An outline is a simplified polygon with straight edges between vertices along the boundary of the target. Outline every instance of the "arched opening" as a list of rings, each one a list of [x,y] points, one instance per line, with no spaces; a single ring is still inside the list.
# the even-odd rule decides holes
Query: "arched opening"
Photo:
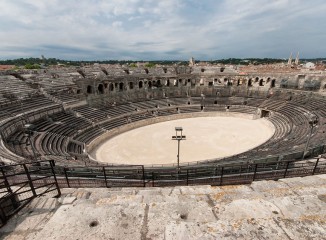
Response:
[[[133,89],[134,87],[134,83],[133,82],[129,82],[129,89]]]
[[[87,93],[91,94],[92,92],[93,94],[93,87],[90,85],[88,85],[87,88]]]
[[[167,73],[167,68],[163,68],[164,73]]]
[[[113,91],[114,90],[114,86],[113,83],[110,83],[109,86],[109,91]]]
[[[170,81],[171,80],[167,79],[166,86],[170,87],[168,86],[170,86]]]
[[[127,69],[124,70],[126,74],[130,74],[129,70]]]
[[[141,81],[139,81],[138,85],[139,89],[143,88],[143,82]]]
[[[251,77],[248,81],[248,87],[251,87],[252,85],[252,81]]]
[[[214,104],[217,104],[217,100],[214,100]]]
[[[156,81],[156,86],[159,87],[161,87],[161,81],[159,80]]]
[[[224,72],[225,68],[223,67],[221,67],[220,70],[220,72]]]
[[[99,84],[98,86],[98,90],[99,94],[104,94],[104,88],[103,84]]]
[[[79,88],[77,91],[77,94],[80,94],[81,92],[81,90]]]
[[[276,80],[274,78],[271,82],[271,88],[274,88],[275,86],[275,84]]]
[[[174,81],[173,85],[175,86],[178,86],[178,82],[175,78]]]
[[[108,87],[108,83],[104,83],[104,88],[107,88]]]
[[[144,69],[146,74],[150,73],[148,72],[150,71],[146,68]]]
[[[205,69],[203,68],[202,67],[201,72],[205,72]]]
[[[148,81],[148,87],[151,88],[152,88],[152,82],[150,81]]]
[[[262,79],[260,79],[259,84],[259,86],[264,86],[264,80]]]
[[[123,91],[124,85],[124,83],[122,82],[120,83],[119,84],[119,91]]]
[[[258,82],[259,81],[259,77],[256,77],[255,80],[255,82]]]

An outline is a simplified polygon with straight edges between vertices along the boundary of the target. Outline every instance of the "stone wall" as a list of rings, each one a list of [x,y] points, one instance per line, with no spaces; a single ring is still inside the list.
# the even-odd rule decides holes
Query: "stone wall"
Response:
[[[101,71],[97,72],[89,72],[85,71],[84,78],[76,80],[77,85],[81,88],[83,93],[88,94],[107,94],[117,92],[124,92],[142,90],[150,90],[158,88],[175,88],[186,87],[190,88],[199,87],[222,87],[229,86],[243,88],[247,88],[256,87],[265,90],[273,88],[283,88],[307,90],[310,91],[325,92],[326,73],[320,72],[302,72],[297,71],[289,72],[278,72],[277,70],[268,72],[252,72],[248,73],[239,71],[232,67],[210,66],[197,66],[191,67],[181,66],[179,67],[134,68],[118,68],[106,70],[107,75]]]

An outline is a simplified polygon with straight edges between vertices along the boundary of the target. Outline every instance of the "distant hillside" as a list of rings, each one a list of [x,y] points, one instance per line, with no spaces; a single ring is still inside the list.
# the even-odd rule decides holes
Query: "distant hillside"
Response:
[[[21,58],[17,59],[5,60],[0,60],[0,65],[14,65],[18,67],[23,66],[27,68],[33,67],[36,68],[43,65],[45,66],[63,64],[61,65],[76,66],[81,66],[81,65],[98,63],[103,64],[130,64],[134,66],[134,63],[139,62],[150,62],[153,66],[156,64],[170,65],[174,64],[183,65],[188,65],[188,61],[177,61],[179,60],[171,61],[164,61],[166,60],[158,61],[146,61],[116,60],[109,60],[99,61],[95,60],[91,61],[76,61],[64,60],[53,58],[42,59],[40,58]],[[216,63],[225,64],[242,65],[255,64],[259,65],[260,64],[269,64],[287,62],[287,59],[263,58],[248,58],[244,59],[236,58],[230,58],[228,59],[223,59],[207,61],[203,61],[213,64],[218,64]],[[316,58],[314,59],[300,59],[301,62],[326,62],[326,58]],[[200,62],[199,59],[196,63]]]

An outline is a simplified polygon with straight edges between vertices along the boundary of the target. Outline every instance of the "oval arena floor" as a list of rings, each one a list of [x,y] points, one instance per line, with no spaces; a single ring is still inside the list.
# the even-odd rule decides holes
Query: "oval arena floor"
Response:
[[[172,141],[172,136],[175,135],[175,127],[183,127],[183,135],[186,135],[186,140],[180,143],[180,163],[190,162],[225,157],[241,153],[260,145],[272,137],[275,130],[272,125],[268,120],[262,119],[253,120],[244,118],[232,117],[196,117],[169,121],[145,126],[128,131],[105,141],[96,148],[92,154],[98,161],[117,164],[121,163],[126,164],[143,164],[147,165],[154,164],[171,164],[176,163],[177,155],[177,141]]]

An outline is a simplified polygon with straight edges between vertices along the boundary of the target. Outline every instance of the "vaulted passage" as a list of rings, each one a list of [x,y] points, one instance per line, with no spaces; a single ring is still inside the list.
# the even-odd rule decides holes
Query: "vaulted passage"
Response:
[[[104,88],[103,84],[99,84],[98,87],[98,92],[101,94],[105,93],[104,92]]]
[[[110,83],[109,87],[109,91],[113,91],[114,90],[114,86],[113,83]]]
[[[90,85],[88,85],[87,88],[87,93],[88,93],[90,94],[94,92],[93,89],[94,88]]]
[[[122,83],[119,83],[119,91],[123,91],[124,87],[124,83],[120,82]]]

